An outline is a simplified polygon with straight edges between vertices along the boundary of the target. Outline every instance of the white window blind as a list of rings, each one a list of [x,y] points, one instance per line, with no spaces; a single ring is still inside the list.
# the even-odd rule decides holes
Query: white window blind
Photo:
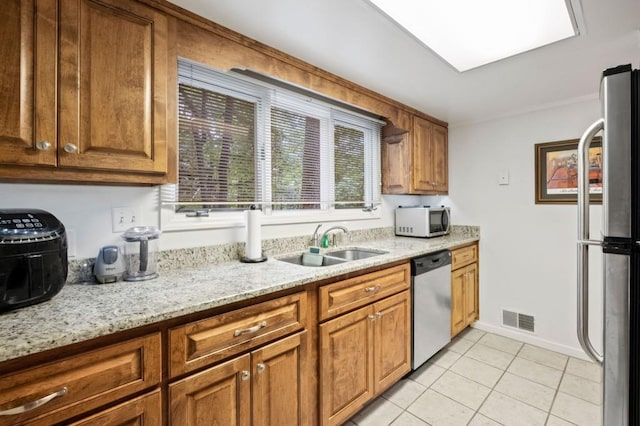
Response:
[[[315,97],[293,92],[258,81],[219,72],[189,61],[179,59],[179,100],[178,105],[179,153],[178,185],[164,187],[162,192],[163,205],[174,206],[174,212],[245,210],[251,204],[260,204],[267,215],[276,212],[345,209],[361,209],[379,203],[379,159],[380,121],[323,102]]]
[[[261,202],[263,198],[263,162],[258,154],[261,147],[259,140],[263,132],[262,105],[265,91],[258,86],[217,73],[212,74],[210,69],[187,61],[179,61],[178,102],[178,182],[173,198],[179,211],[246,208],[249,204]]]

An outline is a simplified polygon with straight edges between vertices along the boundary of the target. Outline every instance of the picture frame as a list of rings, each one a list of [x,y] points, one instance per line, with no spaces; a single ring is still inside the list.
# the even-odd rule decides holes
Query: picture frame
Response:
[[[578,139],[535,144],[535,204],[568,204],[577,203],[577,155]],[[589,149],[590,167],[589,183],[591,203],[602,203],[602,145],[600,137],[595,137]]]

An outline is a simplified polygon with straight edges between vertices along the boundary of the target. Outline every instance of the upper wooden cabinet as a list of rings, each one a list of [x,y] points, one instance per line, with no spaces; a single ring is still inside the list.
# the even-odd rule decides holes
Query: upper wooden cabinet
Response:
[[[55,166],[57,161],[55,148],[56,132],[56,116],[55,112],[56,92],[56,39],[57,29],[55,0],[36,1],[32,0],[7,0],[0,9],[0,51],[2,58],[0,65],[0,164],[42,165]]]
[[[417,116],[413,116],[410,132],[401,139],[390,142],[382,142],[382,192],[388,194],[448,194],[448,133],[447,128]]]
[[[168,167],[167,95],[169,50],[168,45],[169,17],[141,3],[125,0],[47,0],[34,4],[34,0],[10,0],[0,13],[6,25],[0,33],[0,50],[9,57],[0,68],[0,161],[0,178],[141,183],[162,183]]]

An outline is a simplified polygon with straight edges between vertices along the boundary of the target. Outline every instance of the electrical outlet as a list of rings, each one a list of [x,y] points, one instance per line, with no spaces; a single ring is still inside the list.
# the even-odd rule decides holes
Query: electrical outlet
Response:
[[[132,227],[137,226],[137,223],[139,223],[140,218],[136,216],[135,209],[131,207],[119,207],[115,208],[112,208],[112,212],[111,216],[112,220],[112,232],[115,233],[123,232]]]

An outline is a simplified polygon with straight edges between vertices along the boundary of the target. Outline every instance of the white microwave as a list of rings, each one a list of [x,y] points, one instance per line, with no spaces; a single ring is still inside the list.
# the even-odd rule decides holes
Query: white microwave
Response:
[[[446,207],[415,206],[405,207],[400,206],[395,211],[395,234],[399,236],[424,237],[435,237],[449,234],[451,225],[450,208]]]

